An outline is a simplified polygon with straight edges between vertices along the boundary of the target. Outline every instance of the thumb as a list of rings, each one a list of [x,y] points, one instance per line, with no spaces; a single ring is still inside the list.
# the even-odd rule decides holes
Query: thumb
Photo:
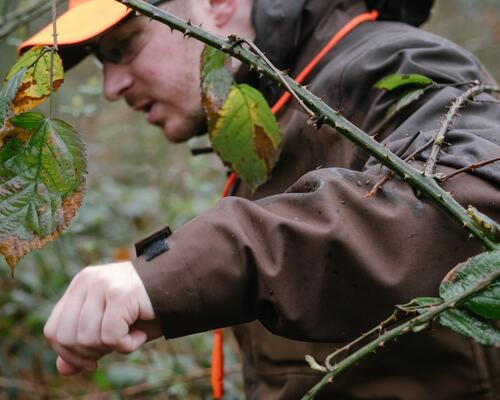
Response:
[[[147,335],[144,331],[136,329],[137,330],[132,330],[124,337],[120,340],[115,349],[117,351],[125,354],[132,353],[145,343],[147,339]]]
[[[56,366],[59,373],[64,376],[71,376],[79,373],[82,372],[82,369],[71,364],[67,362],[60,356],[58,356],[56,362]],[[91,372],[95,370],[97,366],[96,362],[95,364],[91,369],[90,367],[85,369],[86,372]]]

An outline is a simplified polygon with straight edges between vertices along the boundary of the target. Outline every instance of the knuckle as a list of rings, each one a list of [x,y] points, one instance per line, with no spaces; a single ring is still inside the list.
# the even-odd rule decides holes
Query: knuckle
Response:
[[[69,338],[65,335],[60,333],[57,333],[52,341],[62,346],[67,347],[72,347],[74,344],[74,342]]]
[[[80,346],[85,347],[95,347],[98,345],[97,340],[93,337],[87,334],[83,333],[79,333],[77,338],[77,342]]]
[[[104,345],[110,348],[115,348],[117,347],[117,343],[116,339],[112,336],[111,335],[103,334],[102,341]]]
[[[44,326],[43,331],[44,336],[48,339],[52,337],[53,335],[53,330],[49,320]]]
[[[106,290],[106,295],[107,299],[112,300],[117,300],[124,296],[124,291],[122,287],[118,285],[114,284],[115,285],[109,286]]]

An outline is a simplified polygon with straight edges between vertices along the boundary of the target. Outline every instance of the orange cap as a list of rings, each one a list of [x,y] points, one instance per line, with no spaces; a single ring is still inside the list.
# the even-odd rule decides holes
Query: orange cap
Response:
[[[69,68],[77,63],[88,54],[80,46],[86,43],[98,36],[122,20],[133,11],[115,0],[69,0],[68,10],[57,18],[57,29],[58,35],[57,40],[60,47],[61,55],[64,61],[65,68]],[[53,45],[53,31],[52,24],[50,24],[29,39],[22,43],[18,50],[19,54],[36,45]]]

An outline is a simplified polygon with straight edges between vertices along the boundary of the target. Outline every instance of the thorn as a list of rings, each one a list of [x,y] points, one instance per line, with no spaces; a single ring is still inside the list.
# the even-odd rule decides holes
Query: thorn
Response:
[[[469,234],[468,236],[468,240],[472,240],[474,237],[474,235],[473,234]]]
[[[406,181],[411,177],[407,174],[404,174],[403,176],[403,180]]]

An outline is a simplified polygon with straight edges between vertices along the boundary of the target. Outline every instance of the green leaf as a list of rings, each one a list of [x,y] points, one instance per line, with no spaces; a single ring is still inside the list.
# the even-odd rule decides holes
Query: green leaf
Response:
[[[376,83],[374,87],[378,89],[391,91],[398,88],[409,85],[413,85],[423,87],[429,86],[435,82],[433,80],[425,76],[417,74],[392,74],[383,78]]]
[[[225,164],[238,174],[253,190],[268,180],[271,171],[278,159],[281,142],[281,134],[275,118],[269,106],[263,96],[255,89],[245,84],[236,85],[231,73],[226,67],[228,56],[220,51],[208,46],[204,50],[201,58],[202,102],[207,115],[209,135],[214,149]]]
[[[45,121],[45,117],[43,114],[35,112],[27,112],[14,117],[9,121],[15,126],[30,131],[38,130]]]
[[[485,320],[476,317],[464,310],[456,309],[448,309],[438,315],[436,319],[440,324],[449,328],[458,333],[472,338],[481,344],[488,346],[496,346],[500,345],[500,331],[499,331]],[[439,305],[443,300],[439,298],[429,297],[422,297],[414,299],[414,301],[418,306],[432,306]],[[417,311],[422,314],[429,310],[424,308]]]
[[[226,164],[242,178],[253,190],[265,182],[278,159],[281,141],[281,134],[275,118],[261,93],[249,85],[241,84],[232,87],[226,102],[220,111],[218,120],[209,133],[215,150]]]
[[[204,49],[202,54],[201,69],[201,76],[202,82],[212,72],[221,69],[225,69],[226,62],[230,58],[227,54],[210,46],[206,45]]]
[[[86,162],[83,145],[77,132],[69,125],[63,121],[47,119],[40,114],[27,113],[16,118],[17,126],[35,130],[27,142],[23,142],[15,138],[11,139],[0,151],[0,236],[0,253],[4,254],[12,270],[22,257],[29,252],[40,248],[45,244],[55,239],[68,225],[80,206],[86,170]]]
[[[456,296],[477,285],[477,283],[494,273],[500,271],[500,250],[485,252],[469,259],[465,262],[458,265],[451,271],[446,276],[440,286],[440,296],[447,300]],[[491,284],[487,288],[471,298],[462,305],[482,317],[493,319],[500,319],[500,281],[498,280]]]
[[[479,343],[486,346],[500,346],[500,331],[496,329],[491,325],[485,321],[479,319],[463,311],[456,309],[451,309],[439,314],[438,319],[439,323],[449,328],[458,333],[472,338]]]
[[[9,81],[20,71],[24,69],[26,71],[23,76],[21,85],[14,99],[12,106],[12,112],[16,115],[34,108],[40,104],[50,96],[50,84],[51,52],[49,48],[40,46],[35,46],[23,54],[9,72],[4,80]],[[62,83],[64,76],[62,61],[57,53],[55,53],[54,62],[53,86],[55,92]]]
[[[12,78],[7,81],[0,93],[0,128],[5,125],[5,120],[11,108],[12,103],[18,91],[22,81],[22,79],[26,71],[26,68],[21,68],[17,73],[12,76]],[[1,148],[1,142],[0,145]]]
[[[396,114],[416,101],[426,92],[426,88],[419,89],[413,90],[404,95],[394,104],[389,108],[385,116],[384,122],[392,118]]]
[[[413,298],[413,302],[419,306],[423,307],[428,306],[432,306],[441,304],[444,301],[440,298],[432,297],[419,297],[414,299]]]

